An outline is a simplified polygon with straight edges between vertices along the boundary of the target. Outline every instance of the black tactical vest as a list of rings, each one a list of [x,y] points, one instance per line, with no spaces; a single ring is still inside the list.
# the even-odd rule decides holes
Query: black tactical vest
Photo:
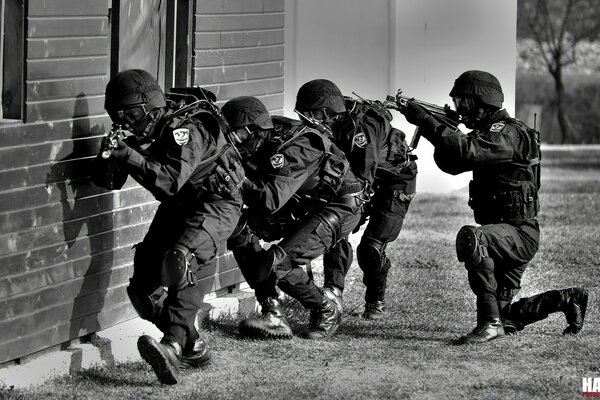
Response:
[[[520,224],[535,217],[538,213],[540,208],[538,193],[540,186],[540,163],[541,157],[539,132],[526,126],[523,122],[512,118],[499,121],[515,127],[520,139],[520,144],[511,161],[478,165],[473,170],[473,179],[469,185],[469,206],[473,209],[475,220],[478,224],[505,223]]]

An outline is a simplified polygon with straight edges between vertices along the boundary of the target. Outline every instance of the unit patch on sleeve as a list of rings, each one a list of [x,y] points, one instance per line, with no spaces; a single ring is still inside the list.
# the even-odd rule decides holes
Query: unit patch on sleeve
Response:
[[[368,141],[366,136],[364,132],[361,131],[361,132],[356,133],[354,137],[354,143],[357,147],[362,148],[363,148],[367,145]]]
[[[178,145],[182,146],[188,143],[189,141],[189,129],[185,128],[178,128],[173,130],[173,136],[175,141]]]
[[[282,154],[279,153],[272,156],[271,156],[270,160],[271,164],[274,169],[279,169],[283,167],[284,166],[284,162],[285,160],[283,154]]]
[[[499,132],[504,128],[505,124],[503,123],[494,123],[490,128],[490,132]]]

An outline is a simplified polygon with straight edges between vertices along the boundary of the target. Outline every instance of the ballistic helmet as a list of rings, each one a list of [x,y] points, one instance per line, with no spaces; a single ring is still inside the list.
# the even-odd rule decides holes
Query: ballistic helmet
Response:
[[[137,69],[129,69],[118,73],[111,78],[106,87],[104,108],[108,111],[123,110],[138,105],[143,105],[146,111],[148,112],[154,109],[166,106],[165,96],[155,78],[149,73],[143,70]]]
[[[343,95],[338,87],[331,81],[324,79],[317,79],[308,82],[301,86],[297,94],[296,103],[295,107],[297,111],[303,112],[324,109],[328,109],[335,113],[342,113],[346,111]]]
[[[464,97],[472,97],[481,101],[479,102],[501,109],[504,98],[501,86],[497,78],[488,72],[476,70],[470,70],[463,73],[455,80],[454,85],[449,94],[451,98]]]
[[[241,96],[233,99],[224,104],[221,110],[231,129],[235,130],[242,127],[253,125],[264,130],[273,128],[274,127],[268,111],[263,103],[257,98],[250,96]]]

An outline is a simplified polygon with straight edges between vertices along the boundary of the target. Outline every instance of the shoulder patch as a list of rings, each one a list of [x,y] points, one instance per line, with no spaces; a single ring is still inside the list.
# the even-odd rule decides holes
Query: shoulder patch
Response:
[[[364,132],[360,131],[362,132],[357,132],[354,136],[354,143],[357,147],[362,148],[363,148],[367,145],[368,141],[366,136]]]
[[[176,144],[182,146],[188,143],[189,141],[189,129],[187,128],[178,128],[173,130],[173,136]]]
[[[270,157],[270,162],[273,168],[278,169],[282,168],[284,165],[285,160],[283,154],[278,153]]]
[[[504,128],[505,124],[506,123],[494,123],[490,128],[490,132],[499,132]]]

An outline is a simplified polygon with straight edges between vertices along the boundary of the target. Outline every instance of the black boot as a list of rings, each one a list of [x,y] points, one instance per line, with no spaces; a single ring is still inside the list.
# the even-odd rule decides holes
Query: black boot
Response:
[[[464,336],[459,339],[458,344],[474,344],[487,342],[491,340],[505,336],[503,325],[500,319],[498,318],[491,321],[487,321],[483,323],[478,323],[477,327],[470,333]]]
[[[189,349],[184,349],[182,357],[179,364],[180,369],[185,370],[190,369],[201,368],[207,366],[211,361],[211,356],[209,348],[205,341],[199,338],[198,338]]]
[[[336,287],[331,286],[333,287],[324,287],[323,290],[324,295],[334,302],[340,314],[342,314],[343,310],[343,301],[342,292],[343,291]]]
[[[261,303],[261,317],[246,319],[240,322],[239,327],[240,334],[244,337],[259,339],[287,339],[292,338],[293,334],[290,326],[284,315],[280,305],[276,299],[270,297]]]
[[[568,326],[563,332],[563,334],[577,334],[582,329],[585,317],[588,299],[588,290],[581,288],[568,288],[560,291],[561,297],[560,309],[565,315]]]
[[[376,320],[381,319],[385,316],[385,300],[377,300],[373,302],[369,302],[365,303],[365,309],[362,315],[364,319]]]
[[[376,320],[384,318],[385,314],[385,295],[387,283],[387,276],[391,263],[386,258],[386,262],[379,273],[373,276],[364,275],[363,282],[366,286],[365,297],[365,309],[362,315],[363,318],[368,319]]]
[[[341,324],[341,314],[333,301],[326,296],[324,296],[323,302],[319,308],[311,310],[310,320],[308,329],[304,333],[304,337],[310,339],[325,339],[331,337],[337,330]]]
[[[163,338],[160,343],[148,335],[143,335],[138,340],[137,346],[141,357],[152,367],[160,383],[172,385],[176,384],[179,372],[179,363],[182,356],[182,349],[180,344]]]

